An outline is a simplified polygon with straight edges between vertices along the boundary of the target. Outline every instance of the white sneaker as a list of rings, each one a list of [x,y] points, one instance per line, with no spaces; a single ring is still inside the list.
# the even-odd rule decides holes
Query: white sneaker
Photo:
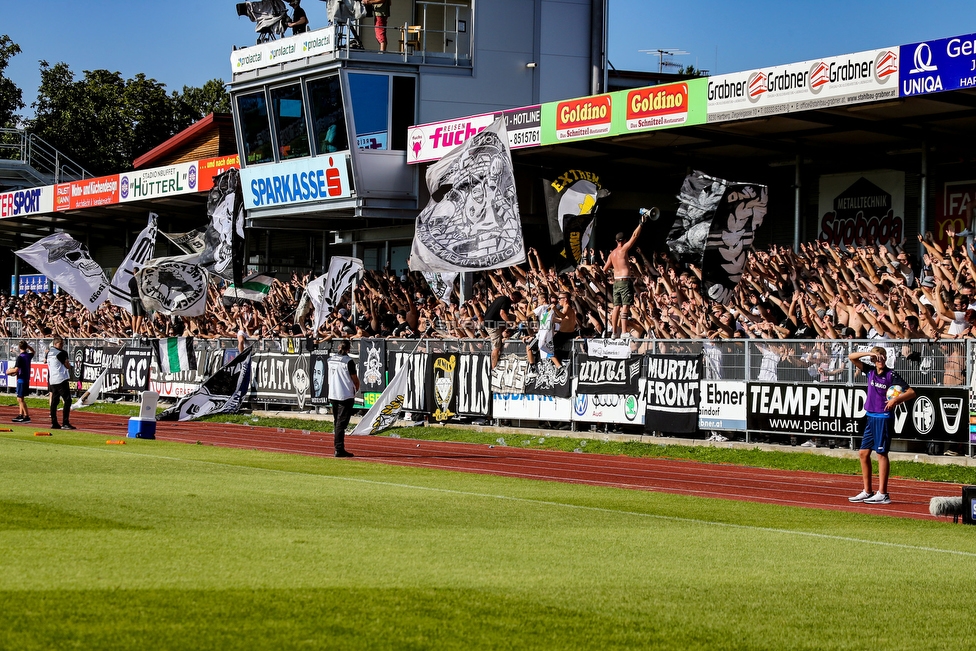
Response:
[[[889,494],[877,492],[875,495],[862,501],[867,504],[890,504],[891,502]]]
[[[872,493],[863,490],[855,496],[849,498],[849,501],[855,503],[859,502],[863,502],[869,498],[872,497]]]
[[[816,446],[815,442],[811,439],[803,443],[800,447],[805,447],[809,448],[812,447],[816,447]]]

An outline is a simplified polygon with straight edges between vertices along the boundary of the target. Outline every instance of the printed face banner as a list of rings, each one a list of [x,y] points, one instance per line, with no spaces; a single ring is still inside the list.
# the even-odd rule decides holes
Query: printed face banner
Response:
[[[900,96],[908,96],[976,87],[976,67],[973,62],[976,61],[976,33],[900,46],[900,55],[903,63],[900,72]]]
[[[702,377],[702,356],[680,355],[647,355],[646,409],[645,426],[649,430],[673,433],[692,433],[697,430],[700,399],[700,381]]]
[[[157,224],[158,216],[154,213],[150,213],[147,226],[142,230],[126,257],[114,275],[109,288],[108,299],[112,304],[131,312],[131,294],[129,286],[129,282],[133,277],[134,268],[145,264],[154,254],[158,229]]]
[[[457,413],[462,416],[477,417],[487,417],[491,415],[491,362],[490,355],[474,353],[459,353],[457,371]]]
[[[92,312],[106,299],[109,283],[101,267],[91,257],[86,246],[77,241],[64,232],[50,235],[25,248],[14,253],[52,280]]]
[[[702,380],[698,413],[698,427],[702,430],[723,430],[746,431],[747,417],[747,386],[745,382],[727,381]]]
[[[153,352],[151,348],[131,347],[126,347],[122,353],[121,389],[125,391],[143,391],[149,389],[150,369],[153,359]]]
[[[638,356],[625,360],[593,358],[588,355],[581,354],[576,356],[576,373],[577,383],[576,394],[603,395],[621,394],[619,395],[637,394],[639,390],[639,381],[641,374],[642,357]]]
[[[139,294],[147,310],[159,312],[169,315],[200,316],[205,312],[208,286],[208,272],[203,267],[193,264],[169,260],[150,260],[147,264],[136,272]]]
[[[417,218],[409,268],[416,271],[457,272],[504,268],[525,262],[525,252],[512,163],[504,122],[497,119],[490,127],[473,136],[428,169],[427,180],[431,200]]]
[[[890,170],[881,170],[850,174],[823,175],[820,179],[819,201],[820,225],[819,240],[835,245],[856,246],[862,240],[869,244],[902,244],[905,239],[904,209],[905,205],[905,172]]]
[[[707,84],[707,102],[708,122],[749,119],[776,114],[834,107],[893,98],[899,95],[898,82],[900,65],[898,46],[753,70],[709,77]]]
[[[491,390],[496,393],[511,393],[520,394],[524,393],[529,364],[526,359],[513,354],[500,358],[498,363],[492,371],[491,380]]]
[[[526,378],[524,390],[525,394],[544,395],[565,398],[570,398],[572,394],[572,378],[570,372],[570,367],[568,363],[564,363],[561,367],[557,367],[552,360],[540,360],[537,364],[530,366],[528,374]]]
[[[384,339],[361,339],[358,366],[358,374],[361,386],[360,390],[363,395],[363,403],[368,406],[372,406],[375,401],[383,391],[386,386],[386,343]]]
[[[574,269],[581,263],[584,249],[589,248],[593,222],[598,202],[609,195],[609,191],[602,187],[598,176],[590,172],[579,170],[568,170],[552,181],[543,180],[549,226],[550,241],[553,246],[560,271],[569,271]]]
[[[329,405],[328,390],[328,375],[327,368],[329,355],[325,352],[316,350],[311,352],[309,356],[311,387],[310,402],[314,405]]]
[[[428,400],[427,410],[431,413],[433,422],[444,422],[456,416],[458,412],[458,380],[457,376],[458,354],[435,353],[428,356],[428,371],[426,379],[426,385]]]
[[[237,169],[231,168],[216,177],[208,196],[208,213],[210,220],[204,234],[205,247],[200,254],[199,264],[211,272],[238,285],[242,282],[244,249],[244,209],[240,173]]]
[[[311,385],[308,370],[311,356],[302,354],[268,353],[254,353],[251,364],[252,379],[249,397],[251,401],[259,403],[288,404],[296,405],[303,410],[308,404],[312,404]]]
[[[676,219],[667,238],[667,244],[673,254],[680,259],[697,262],[703,254],[711,226],[711,222],[727,188],[727,181],[706,175],[697,170],[685,177],[678,197],[679,207],[676,213]]]

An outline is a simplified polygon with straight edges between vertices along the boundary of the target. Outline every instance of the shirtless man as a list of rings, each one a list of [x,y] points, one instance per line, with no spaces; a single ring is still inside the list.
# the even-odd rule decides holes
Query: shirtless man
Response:
[[[566,343],[576,337],[578,328],[577,314],[568,292],[564,290],[559,292],[554,317],[556,331],[553,338],[553,344],[555,353],[554,362],[557,367],[562,367],[560,354]]]
[[[629,251],[639,237],[643,223],[647,220],[643,214],[640,222],[629,239],[624,241],[625,236],[623,232],[617,233],[616,238],[617,246],[609,255],[603,269],[605,273],[612,267],[614,276],[613,295],[613,307],[610,320],[613,338],[619,338],[623,332],[629,337],[629,306],[633,304],[634,296],[632,271],[629,259]]]

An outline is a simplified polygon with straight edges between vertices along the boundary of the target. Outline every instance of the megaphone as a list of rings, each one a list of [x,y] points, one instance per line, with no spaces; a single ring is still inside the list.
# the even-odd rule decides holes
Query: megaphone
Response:
[[[657,207],[653,207],[649,209],[645,208],[639,208],[639,214],[641,215],[642,221],[645,220],[656,221],[660,216],[660,211]]]

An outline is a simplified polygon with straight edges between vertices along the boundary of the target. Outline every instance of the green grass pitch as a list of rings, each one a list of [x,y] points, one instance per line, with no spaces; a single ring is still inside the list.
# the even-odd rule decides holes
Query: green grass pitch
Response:
[[[106,446],[104,436],[73,432],[35,439],[28,427],[0,434],[0,649],[886,649],[969,649],[972,645],[970,618],[976,598],[976,529],[956,525],[389,466],[376,464],[137,440]]]

